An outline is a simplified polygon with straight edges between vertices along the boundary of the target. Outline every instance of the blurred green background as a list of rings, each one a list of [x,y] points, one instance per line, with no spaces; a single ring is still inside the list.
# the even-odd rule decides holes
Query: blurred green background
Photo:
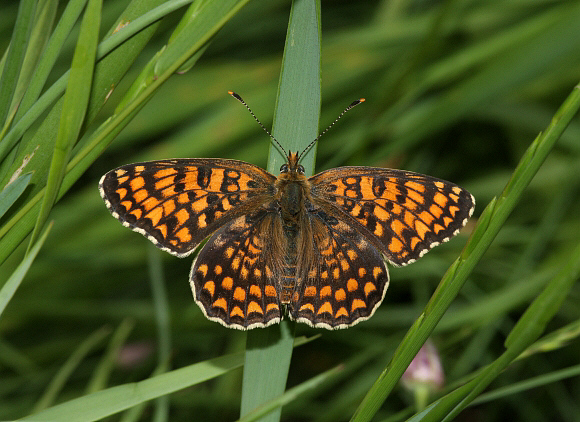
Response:
[[[461,234],[407,268],[391,268],[391,285],[383,303],[372,319],[347,330],[329,332],[298,325],[296,334],[321,337],[294,350],[287,387],[292,387],[342,362],[350,363],[350,371],[312,394],[305,395],[282,409],[282,421],[347,421],[435,289],[444,272],[460,252],[482,208],[502,190],[526,148],[549,123],[556,109],[580,79],[580,7],[577,1],[532,0],[410,1],[322,1],[322,112],[319,126],[323,129],[353,100],[364,96],[366,102],[346,115],[318,144],[317,171],[342,165],[367,165],[402,168],[450,180],[469,190],[478,201],[474,217]],[[157,333],[150,278],[161,265],[170,311],[171,369],[244,349],[245,334],[206,320],[192,299],[188,279],[192,258],[179,259],[152,248],[145,238],[123,227],[109,214],[97,191],[98,180],[107,170],[132,162],[177,157],[219,157],[241,159],[265,168],[270,141],[242,106],[226,94],[229,89],[240,93],[267,128],[271,125],[290,6],[289,1],[252,0],[224,26],[192,69],[171,77],[61,200],[50,214],[55,226],[21,286],[0,319],[0,421],[28,415],[77,346],[96,332],[103,334],[77,364],[55,398],[56,404],[83,394],[115,331],[123,323],[129,333],[109,375],[108,387],[147,378],[157,366]],[[523,310],[564,263],[569,249],[580,239],[580,122],[577,117],[557,144],[496,239],[437,328],[432,338],[439,350],[448,384],[461,379],[502,354],[505,337]],[[577,375],[467,408],[457,420],[481,421],[520,420],[580,420],[580,382]],[[557,335],[551,351],[537,352],[513,365],[491,385],[491,390],[579,364],[579,289],[577,285],[550,325],[551,330],[576,324],[567,341]],[[241,374],[241,368],[222,377],[170,395],[170,420],[233,420],[239,417]],[[150,58],[164,46],[184,11],[180,9],[167,17],[86,132],[90,132],[109,117],[122,96]],[[389,398],[375,419],[404,420],[399,412],[413,405],[412,395],[400,387]],[[19,2],[4,2],[0,7],[0,52],[8,48]],[[47,87],[69,68],[77,33],[72,34],[49,79]],[[101,32],[111,27],[128,1],[104,1]],[[1,284],[24,257],[24,243],[0,267]],[[146,406],[140,418],[152,419],[152,406]]]

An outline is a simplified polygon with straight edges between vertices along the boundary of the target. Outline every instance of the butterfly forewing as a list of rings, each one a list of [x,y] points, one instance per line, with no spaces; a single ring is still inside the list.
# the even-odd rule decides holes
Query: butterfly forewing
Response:
[[[235,160],[207,159],[175,159],[140,163],[123,166],[109,172],[102,177],[100,184],[100,193],[112,214],[126,226],[146,236],[160,248],[178,256],[185,256],[192,252],[201,241],[226,222],[266,202],[272,194],[273,184],[275,177],[256,166]]]
[[[449,239],[465,225],[474,208],[474,200],[471,194],[457,185],[435,178],[407,171],[365,167],[341,167],[322,172],[308,179],[312,186],[311,194],[315,202],[330,213],[334,213],[352,224],[382,251],[388,260],[395,265],[405,265],[413,262],[433,247]]]

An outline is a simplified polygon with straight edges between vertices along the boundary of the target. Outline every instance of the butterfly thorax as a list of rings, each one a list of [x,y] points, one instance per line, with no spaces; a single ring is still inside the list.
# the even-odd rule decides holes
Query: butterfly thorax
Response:
[[[300,224],[303,212],[305,211],[305,201],[310,201],[310,185],[304,174],[304,168],[298,164],[298,158],[296,153],[290,153],[288,157],[288,162],[281,167],[280,172],[275,183],[276,192],[275,197],[279,204],[281,216],[285,225],[291,226]]]

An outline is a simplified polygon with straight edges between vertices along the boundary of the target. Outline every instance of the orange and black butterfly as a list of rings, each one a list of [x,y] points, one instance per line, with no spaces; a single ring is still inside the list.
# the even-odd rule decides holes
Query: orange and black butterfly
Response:
[[[278,323],[284,316],[311,326],[330,329],[346,328],[371,317],[383,299],[389,283],[386,261],[397,266],[412,263],[432,248],[456,235],[472,214],[475,202],[471,194],[453,183],[408,171],[368,167],[341,167],[324,171],[309,178],[305,177],[300,159],[308,148],[301,153],[285,152],[287,160],[277,177],[250,163],[225,159],[172,159],[126,165],[106,173],[99,182],[100,193],[112,215],[124,225],[145,236],[161,249],[180,257],[190,255],[204,239],[209,238],[194,261],[190,276],[190,282],[195,300],[208,318],[230,328],[249,329]],[[360,99],[351,104],[344,112],[365,100]],[[237,99],[247,106],[237,94],[229,92]]]

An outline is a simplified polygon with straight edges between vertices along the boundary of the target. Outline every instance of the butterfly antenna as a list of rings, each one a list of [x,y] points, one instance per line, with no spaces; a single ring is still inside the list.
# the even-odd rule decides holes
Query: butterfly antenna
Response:
[[[284,152],[285,156],[288,156],[288,153],[286,151],[273,135],[270,132],[259,120],[247,104],[243,99],[243,98],[236,93],[232,91],[228,91],[228,94],[235,98],[236,99],[241,103],[243,104],[260,126],[269,136],[282,151]]]
[[[300,159],[318,140],[333,127],[342,116],[347,112],[356,106],[364,102],[365,102],[365,98],[361,98],[352,102],[348,107],[344,109],[334,121],[323,131],[299,154],[298,159]]]

